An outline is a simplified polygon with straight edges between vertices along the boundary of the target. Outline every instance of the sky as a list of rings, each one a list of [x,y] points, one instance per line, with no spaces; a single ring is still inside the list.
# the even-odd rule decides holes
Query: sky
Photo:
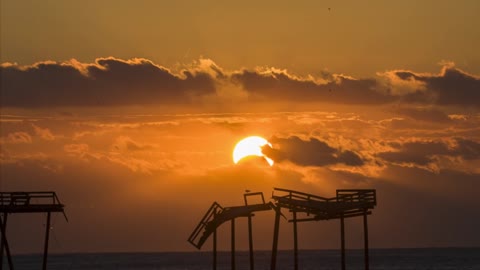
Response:
[[[262,191],[268,200],[274,187],[287,188],[333,198],[336,189],[373,188],[377,190],[377,206],[369,218],[371,248],[438,247],[480,247],[480,198],[477,194],[480,187],[480,37],[478,33],[480,2],[471,1],[178,1],[24,1],[0,0],[0,104],[0,191],[55,190],[66,207],[69,223],[54,215],[51,252],[96,252],[195,251],[186,239],[214,200],[223,206],[242,205],[244,190]],[[10,247],[13,253],[42,252],[44,215],[9,216]],[[340,248],[339,220],[299,224],[299,249]],[[276,163],[271,167],[261,158],[233,164],[232,153],[236,142],[252,134],[266,138],[273,145],[262,152]],[[274,213],[259,213],[254,219],[255,249],[270,250]],[[363,248],[362,220],[353,218],[346,222],[347,248]],[[280,249],[292,249],[291,224],[281,221]],[[241,220],[238,227],[238,249],[248,249],[246,221]],[[229,230],[224,225],[219,232],[219,249],[229,250]],[[203,249],[212,248],[209,241]]]

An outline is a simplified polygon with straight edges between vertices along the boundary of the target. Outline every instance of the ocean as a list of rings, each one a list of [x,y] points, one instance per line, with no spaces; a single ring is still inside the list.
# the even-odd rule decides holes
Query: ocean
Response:
[[[160,270],[201,270],[212,269],[212,254],[208,252],[164,252],[160,253],[98,253],[76,254],[49,254],[48,269],[69,270]],[[458,270],[468,269],[473,270],[480,270],[480,248],[422,248],[418,249],[370,249],[370,269],[385,270]],[[299,250],[299,269],[332,270],[340,270],[340,252],[336,250]],[[13,257],[15,269],[34,270],[41,269],[42,261],[42,254],[34,254],[30,255],[17,255]],[[363,250],[347,250],[346,259],[347,263],[346,268],[350,270],[364,269]],[[293,250],[282,250],[277,254],[277,269],[293,269]],[[256,251],[254,255],[255,259],[255,269],[270,269],[270,251]],[[248,251],[236,251],[236,270],[249,269],[249,258]],[[230,252],[219,252],[217,269],[230,269]],[[8,268],[4,258],[4,270]]]

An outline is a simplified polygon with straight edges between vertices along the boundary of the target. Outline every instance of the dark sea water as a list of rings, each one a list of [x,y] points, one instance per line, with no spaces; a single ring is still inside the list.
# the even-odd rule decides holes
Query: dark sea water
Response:
[[[161,270],[212,269],[212,254],[208,252],[177,252],[173,253],[103,253],[81,254],[50,254],[49,258],[48,269],[59,269],[91,270],[95,269],[112,270],[151,270],[156,269]],[[370,269],[387,270],[426,269],[424,270],[469,269],[480,270],[480,248],[442,248],[426,249],[370,249]],[[299,252],[299,269],[316,269],[320,270],[335,269],[340,269],[340,253],[336,250],[304,250]],[[41,263],[42,255],[18,255],[13,257],[15,269],[41,269]],[[364,269],[363,250],[347,250],[347,269]],[[293,269],[293,251],[279,251],[277,263],[277,269]],[[255,269],[270,269],[270,259],[271,253],[267,251],[255,251]],[[248,252],[236,252],[236,269],[249,269],[249,261]],[[218,265],[217,269],[230,269],[230,252],[219,252]],[[8,269],[4,259],[4,269]]]

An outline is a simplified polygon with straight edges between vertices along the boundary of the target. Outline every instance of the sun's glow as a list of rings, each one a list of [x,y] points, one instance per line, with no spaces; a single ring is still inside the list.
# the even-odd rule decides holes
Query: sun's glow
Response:
[[[250,136],[238,142],[235,147],[233,153],[233,160],[235,164],[236,164],[242,159],[248,156],[255,156],[264,157],[270,166],[274,165],[274,161],[263,154],[261,148],[266,145],[272,146],[267,140],[261,137],[257,136]]]

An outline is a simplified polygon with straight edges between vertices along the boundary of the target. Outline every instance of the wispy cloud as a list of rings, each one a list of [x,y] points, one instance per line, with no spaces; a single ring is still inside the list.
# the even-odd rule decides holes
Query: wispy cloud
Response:
[[[32,124],[32,125],[34,129],[35,133],[43,139],[49,141],[55,140],[55,137],[50,130],[51,129],[46,128],[42,128],[34,124]]]
[[[32,143],[32,138],[30,134],[26,132],[22,132],[20,131],[18,132],[13,132],[3,137],[0,137],[0,143],[4,143],[8,144],[8,143],[12,144],[31,143]]]

